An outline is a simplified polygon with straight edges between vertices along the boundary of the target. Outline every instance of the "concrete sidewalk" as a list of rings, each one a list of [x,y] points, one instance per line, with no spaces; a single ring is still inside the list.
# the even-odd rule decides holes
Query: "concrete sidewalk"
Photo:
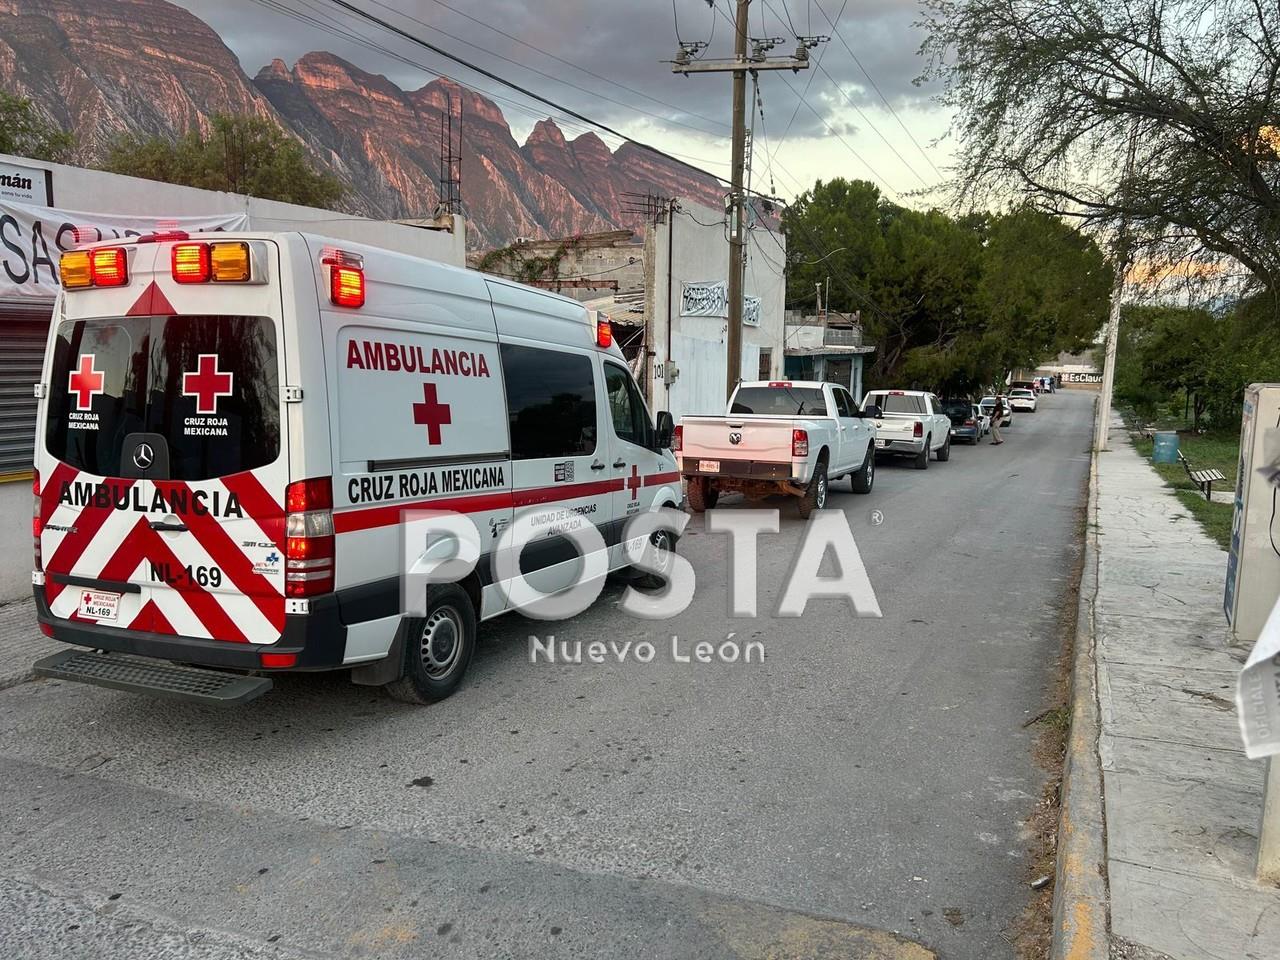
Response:
[[[1112,956],[1145,958],[1163,954],[1182,960],[1280,957],[1280,889],[1260,886],[1253,879],[1266,764],[1245,759],[1233,706],[1235,679],[1248,651],[1231,645],[1221,606],[1227,554],[1212,542],[1132,444],[1118,417],[1113,416],[1108,453],[1098,455],[1096,511],[1097,588],[1092,620],[1101,726],[1098,749],[1103,781]]]

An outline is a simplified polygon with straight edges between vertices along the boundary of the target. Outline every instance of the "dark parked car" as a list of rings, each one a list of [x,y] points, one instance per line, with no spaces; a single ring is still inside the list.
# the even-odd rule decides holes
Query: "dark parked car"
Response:
[[[968,440],[972,444],[977,444],[981,436],[981,426],[974,414],[972,401],[967,398],[952,398],[942,400],[943,412],[947,415],[951,422],[950,434],[952,438]]]

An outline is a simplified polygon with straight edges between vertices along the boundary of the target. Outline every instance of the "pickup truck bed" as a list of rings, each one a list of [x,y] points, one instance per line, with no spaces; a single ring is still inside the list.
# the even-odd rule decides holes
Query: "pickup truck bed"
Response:
[[[741,383],[731,400],[725,416],[690,416],[681,419],[677,452],[687,484],[689,505],[697,512],[714,506],[721,491],[738,491],[753,500],[780,493],[798,497],[802,516],[825,506],[829,481],[850,475],[855,492],[869,492],[874,478],[874,429],[869,418],[862,417],[848,392],[838,385],[795,381]]]

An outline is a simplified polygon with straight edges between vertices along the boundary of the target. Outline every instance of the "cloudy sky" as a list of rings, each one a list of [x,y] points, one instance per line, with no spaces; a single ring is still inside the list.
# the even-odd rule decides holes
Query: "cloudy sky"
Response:
[[[568,107],[720,175],[728,174],[729,75],[674,76],[666,62],[675,56],[678,35],[683,41],[711,41],[706,57],[730,57],[733,43],[732,0],[580,0],[347,0],[378,17]],[[916,52],[923,37],[911,24],[918,18],[917,0],[752,0],[750,36],[785,38],[772,55],[791,55],[797,34],[833,36],[813,52],[809,71],[762,73],[763,133],[757,117],[754,188],[779,194],[790,198],[818,178],[853,177],[876,181],[891,198],[912,205],[924,202],[908,195],[939,183],[952,159],[949,143],[934,144],[946,132],[948,117],[932,102],[933,89],[912,83],[924,67]],[[404,89],[413,89],[444,73],[498,100],[517,139],[522,141],[536,120],[551,114],[570,138],[591,128],[359,18],[327,0],[177,0],[217,30],[251,76],[274,56],[291,63],[309,50],[329,50],[371,72],[384,74]]]

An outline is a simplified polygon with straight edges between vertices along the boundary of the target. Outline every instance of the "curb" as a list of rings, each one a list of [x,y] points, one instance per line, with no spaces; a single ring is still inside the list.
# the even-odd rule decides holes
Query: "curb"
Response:
[[[1072,709],[1070,735],[1064,759],[1053,909],[1051,960],[1107,960],[1109,953],[1105,825],[1101,763],[1098,751],[1100,720],[1097,691],[1094,608],[1098,591],[1097,500],[1098,453],[1094,450],[1091,459],[1083,562],[1071,680]]]

